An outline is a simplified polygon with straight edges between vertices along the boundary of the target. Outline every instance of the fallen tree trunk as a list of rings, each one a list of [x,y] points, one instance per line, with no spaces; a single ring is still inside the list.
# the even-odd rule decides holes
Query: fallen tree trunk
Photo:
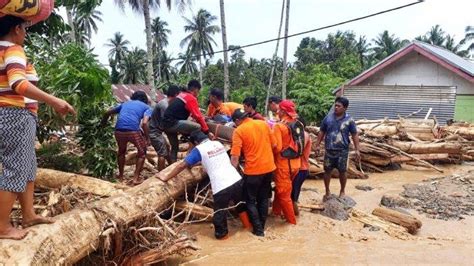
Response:
[[[414,217],[391,209],[381,207],[375,208],[372,213],[372,214],[381,218],[385,220],[396,224],[402,226],[407,229],[410,234],[415,234],[419,228],[421,228],[422,224],[421,221]]]
[[[412,154],[431,154],[440,153],[459,154],[461,153],[462,145],[459,143],[448,142],[442,143],[420,143],[412,142],[392,141],[390,144],[395,147],[396,147],[405,152]]]
[[[423,161],[423,163],[420,163],[420,166],[431,167],[427,165],[425,161],[450,161],[449,154],[419,154],[407,156],[403,155],[396,155],[389,158],[384,158],[368,154],[369,155],[365,154],[361,157],[362,161],[370,163],[377,166],[386,166],[392,163],[403,163],[416,161],[418,162]]]
[[[154,178],[150,178],[143,183],[114,196],[93,203],[86,209],[77,209],[55,217],[55,223],[47,225],[41,225],[30,228],[30,232],[23,241],[5,240],[0,241],[0,261],[6,265],[17,264],[21,265],[64,264],[73,264],[99,247],[101,233],[105,230],[106,221],[113,221],[119,228],[138,219],[164,209],[169,206],[172,200],[184,193],[185,188],[193,185],[202,180],[204,173],[201,167],[196,167],[189,171],[184,171],[175,178],[166,183]],[[176,163],[164,169],[165,173],[171,171]]]
[[[87,176],[59,171],[50,169],[38,168],[35,183],[36,186],[50,188],[54,189],[59,188],[66,186],[76,187],[96,195],[103,196],[111,196],[120,193],[130,187],[120,184],[116,184],[99,179]]]
[[[207,124],[209,127],[209,131],[214,134],[215,137],[218,138],[228,141],[232,141],[232,137],[234,130],[234,128],[233,127],[229,127],[224,125],[208,121]]]

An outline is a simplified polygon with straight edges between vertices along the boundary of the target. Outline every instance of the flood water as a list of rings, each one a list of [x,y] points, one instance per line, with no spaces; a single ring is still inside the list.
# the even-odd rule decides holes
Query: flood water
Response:
[[[474,217],[469,216],[464,219],[447,221],[432,219],[411,209],[408,211],[422,221],[423,225],[419,232],[412,239],[404,240],[391,237],[382,230],[371,231],[360,223],[352,220],[338,221],[301,209],[296,226],[284,223],[279,217],[269,217],[265,238],[254,237],[250,232],[243,230],[237,220],[229,221],[230,239],[219,241],[214,239],[212,223],[191,224],[188,229],[197,236],[197,244],[202,249],[183,259],[170,260],[167,264],[204,265],[228,265],[247,264],[258,265],[319,264],[445,264],[472,265],[474,257]],[[403,184],[418,183],[428,178],[466,172],[474,169],[473,164],[444,166],[445,173],[438,173],[433,170],[408,166],[396,171],[390,171],[380,174],[371,174],[368,180],[348,180],[346,194],[352,197],[357,203],[356,208],[369,213],[379,205],[381,197],[385,194],[397,194],[403,191]],[[324,185],[322,180],[309,180],[305,181],[299,202],[309,204],[321,201]],[[355,189],[355,185],[369,185],[375,189],[368,192]],[[332,192],[336,193],[339,189],[338,179],[333,179],[331,183]]]

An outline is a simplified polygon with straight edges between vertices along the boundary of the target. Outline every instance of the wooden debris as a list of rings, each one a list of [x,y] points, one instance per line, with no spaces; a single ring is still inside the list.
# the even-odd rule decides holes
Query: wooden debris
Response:
[[[319,211],[323,211],[325,209],[324,204],[308,204],[298,203],[298,207],[300,208],[309,209],[312,211],[315,210]]]
[[[389,235],[403,240],[407,240],[411,238],[411,235],[407,231],[407,229],[403,227],[384,220],[374,215],[366,213],[358,209],[352,208],[351,213],[351,220],[363,223],[363,224],[368,225],[379,228],[385,231]]]
[[[180,201],[176,203],[176,209],[179,211],[183,210],[186,212],[190,212],[192,217],[193,217],[200,220],[204,220],[209,222],[213,221],[212,220],[214,212],[213,209],[202,205],[188,202],[184,201]]]
[[[381,218],[385,220],[396,224],[402,226],[406,228],[410,234],[415,234],[422,225],[421,221],[414,217],[394,210],[382,207],[377,207],[379,208],[374,209],[372,213],[372,214]]]

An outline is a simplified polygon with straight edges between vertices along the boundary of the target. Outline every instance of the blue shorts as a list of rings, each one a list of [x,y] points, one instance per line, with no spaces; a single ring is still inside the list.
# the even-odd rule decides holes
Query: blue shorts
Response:
[[[347,171],[348,163],[348,154],[349,154],[348,150],[327,150],[325,151],[324,164],[324,170],[327,172],[333,171],[331,170],[336,169],[341,173],[345,173]]]

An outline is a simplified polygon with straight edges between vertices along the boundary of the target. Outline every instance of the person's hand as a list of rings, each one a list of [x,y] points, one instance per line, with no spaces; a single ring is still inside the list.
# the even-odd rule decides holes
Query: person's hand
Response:
[[[355,158],[357,162],[360,162],[361,156],[360,151],[359,150],[355,150]]]
[[[318,158],[319,157],[321,153],[320,151],[320,147],[318,144],[315,149],[315,154]]]
[[[166,178],[164,174],[160,172],[161,173],[158,173],[154,176],[164,182],[167,182]]]
[[[213,133],[209,132],[208,135],[209,139],[213,140],[215,136],[214,135]]]
[[[55,98],[50,104],[51,106],[59,115],[64,116],[70,113],[71,114],[76,115],[76,112],[72,106],[67,102],[61,99],[57,98]]]

